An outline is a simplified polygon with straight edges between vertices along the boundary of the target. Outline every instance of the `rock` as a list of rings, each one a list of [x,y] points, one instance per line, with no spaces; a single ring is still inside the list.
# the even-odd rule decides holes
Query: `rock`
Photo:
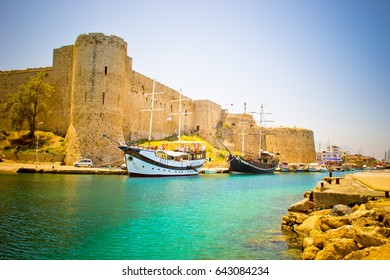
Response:
[[[387,227],[390,227],[390,214],[388,214],[384,216],[383,221],[383,225]]]
[[[335,229],[349,224],[349,219],[346,217],[341,217],[327,216],[323,216],[319,218],[319,224],[321,231],[326,231],[330,229]]]
[[[302,245],[304,249],[313,245],[313,238],[311,237],[307,237],[303,239],[303,245]]]
[[[357,204],[356,204],[351,208],[353,213],[354,212],[358,210],[359,210],[360,206]]]
[[[348,216],[349,220],[349,221],[352,225],[352,223],[363,218],[367,218],[373,221],[378,221],[378,215],[375,210],[357,210]]]
[[[371,227],[356,228],[356,232],[354,238],[355,242],[359,244],[363,247],[365,248],[375,246],[380,246],[386,243],[387,241],[386,237],[382,234],[388,235],[390,230],[385,228],[384,227],[385,231],[381,230],[381,228],[380,227],[376,227],[370,226]]]
[[[308,213],[313,211],[314,207],[314,202],[310,201],[310,199],[308,198],[306,198],[292,205],[288,208],[288,211],[299,212]]]
[[[329,244],[329,245],[325,247],[316,254],[315,260],[339,260],[343,259],[339,256],[334,247],[333,244]]]
[[[350,254],[351,252],[359,250],[359,248],[356,243],[352,239],[346,238],[333,238],[335,239],[330,239],[326,241],[324,249],[318,252],[316,258],[314,259],[319,260],[339,260],[343,259],[346,255]]]
[[[282,229],[284,230],[293,231],[293,229],[294,225],[303,223],[303,221],[307,219],[308,215],[300,212],[288,212],[282,219]]]
[[[353,239],[345,238],[336,238],[328,240],[325,244],[325,248],[329,245],[327,244],[332,244],[334,249],[341,258],[343,258],[351,252],[359,250],[359,248]]]
[[[298,225],[295,225],[292,229],[302,237],[306,237],[310,236],[310,232],[315,229],[320,230],[318,223],[319,217],[320,216],[314,215],[310,215],[302,224]]]
[[[362,250],[351,252],[350,254],[346,255],[344,259],[347,260],[390,260],[390,243],[385,243],[384,245],[376,247],[372,247],[366,248]]]
[[[338,204],[332,207],[332,215],[335,216],[343,216],[348,215],[352,213],[352,209],[349,207],[345,205],[341,204]]]
[[[303,251],[303,252],[300,257],[303,260],[315,260],[317,253],[321,250],[313,245],[312,245],[308,247]]]
[[[316,234],[312,236],[313,238],[313,245],[321,249],[323,249],[325,245],[326,242],[331,239],[340,238],[348,238],[352,239],[355,235],[355,228],[351,227],[350,225],[346,225],[336,229],[329,230],[325,232],[320,234]]]

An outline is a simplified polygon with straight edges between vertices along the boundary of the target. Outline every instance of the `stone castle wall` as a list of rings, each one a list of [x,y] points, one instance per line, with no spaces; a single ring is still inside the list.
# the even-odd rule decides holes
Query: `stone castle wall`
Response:
[[[124,142],[123,127],[124,90],[127,82],[126,75],[128,66],[127,53],[127,43],[122,39],[115,36],[107,36],[98,33],[94,34],[79,35],[73,48],[73,58],[71,96],[70,121],[66,137],[67,148],[65,161],[68,165],[82,157],[92,158],[96,162],[103,164],[108,164],[116,158],[120,158],[120,151],[114,145],[108,145],[107,139],[103,138],[102,134],[108,134],[119,141]]]
[[[123,39],[113,35],[109,36],[99,33],[91,33],[78,36],[74,45],[64,46],[53,51],[53,66],[49,67],[14,71],[0,71],[0,117],[1,129],[10,130],[10,123],[7,119],[7,113],[2,109],[8,93],[16,93],[20,84],[27,82],[31,76],[43,70],[47,73],[46,81],[55,87],[54,95],[46,101],[51,109],[51,114],[44,119],[40,129],[66,136],[66,163],[70,164],[83,157],[90,157],[98,164],[108,164],[122,160],[119,149],[101,135],[106,134],[119,141],[131,141],[148,138],[150,113],[154,80],[137,72],[132,69],[132,58],[127,56],[127,44]],[[236,150],[241,150],[241,141],[239,123],[240,115],[231,115],[222,110],[220,105],[208,100],[194,100],[182,95],[181,134],[195,132],[212,142],[218,124],[226,120],[232,128],[231,136],[226,135],[234,144]],[[280,153],[281,161],[298,162],[297,148],[303,162],[313,161],[315,152],[313,133],[307,130],[287,129],[275,129],[262,138],[268,150]],[[156,81],[155,92],[164,93],[155,95],[152,134],[154,139],[161,139],[178,133],[180,92]],[[259,138],[256,125],[252,123],[245,129],[250,136],[246,137],[246,149],[253,154],[258,152]]]
[[[105,164],[121,160],[120,151],[101,135],[106,134],[120,142],[131,141],[148,138],[150,119],[150,113],[151,103],[154,80],[137,72],[132,70],[132,58],[127,56],[127,43],[122,39],[116,36],[107,36],[101,33],[80,34],[74,45],[64,46],[53,51],[53,67],[30,69],[18,71],[0,71],[0,103],[1,109],[8,93],[16,93],[19,85],[28,81],[30,77],[43,70],[47,73],[46,81],[55,87],[55,92],[46,102],[51,109],[51,114],[44,119],[40,129],[50,131],[65,136],[67,145],[65,162],[69,164],[83,157],[90,157],[98,164]],[[161,139],[178,133],[179,115],[179,92],[156,81],[155,92],[163,92],[155,95],[153,116],[152,139]],[[207,135],[206,131],[214,127],[219,120],[221,107],[213,102],[206,100],[197,102],[182,95],[181,133],[185,134],[197,130]],[[1,129],[11,130],[10,122],[7,121],[7,113],[0,109]]]
[[[265,138],[266,148],[276,153],[279,153],[280,162],[297,163],[308,163],[315,162],[316,158],[314,138],[314,134],[312,130],[302,128],[280,127],[276,127],[272,128],[265,128]]]
[[[316,161],[316,157],[313,131],[302,128],[278,127],[263,127],[261,135],[261,149],[271,152],[278,155],[280,162],[297,163],[308,163]],[[260,144],[260,128],[256,125],[252,115],[234,114],[229,114],[226,121],[228,127],[223,136],[225,138],[230,138],[230,143],[232,144],[229,148],[238,153],[242,153],[242,142],[244,142],[244,154],[259,154]]]

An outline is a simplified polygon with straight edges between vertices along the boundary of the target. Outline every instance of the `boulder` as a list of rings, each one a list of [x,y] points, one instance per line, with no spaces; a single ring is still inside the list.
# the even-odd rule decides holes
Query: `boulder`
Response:
[[[302,243],[303,249],[304,249],[311,246],[312,244],[313,246],[313,238],[311,237],[307,237],[303,239],[303,245]]]
[[[319,218],[319,224],[320,228],[322,231],[326,231],[330,229],[335,229],[341,227],[345,225],[349,225],[349,220],[348,218],[343,216],[344,217],[327,216],[323,216]]]
[[[383,227],[384,225],[378,221],[375,221],[369,218],[362,218],[357,220],[356,220],[353,222],[352,223],[353,226],[358,227],[368,227],[370,226]]]
[[[383,225],[386,227],[390,227],[390,214],[388,214],[384,216],[383,219]]]
[[[353,239],[345,238],[335,238],[328,240],[325,244],[325,248],[330,244],[332,244],[333,248],[341,259],[342,259],[351,252],[359,250],[358,246]]]
[[[313,245],[321,249],[323,249],[325,245],[326,242],[331,239],[340,238],[353,238],[355,235],[355,229],[352,227],[348,225],[335,229],[329,230],[321,234],[317,234],[312,236],[313,238]]]
[[[333,244],[329,244],[329,245],[325,247],[316,254],[315,260],[340,260],[342,259],[340,255],[338,254],[333,246]]]
[[[370,227],[356,227],[356,232],[354,237],[352,238],[356,241],[355,242],[359,244],[364,248],[375,246],[380,246],[384,244],[388,241],[389,229],[385,228],[378,227],[372,226],[368,226]]]
[[[335,216],[343,216],[348,215],[352,213],[352,209],[348,206],[341,204],[337,204],[332,207],[332,215]]]
[[[378,221],[378,215],[376,211],[374,210],[357,210],[348,216],[349,221],[351,224],[355,222],[364,218],[374,221]]]
[[[308,215],[300,212],[288,212],[282,219],[282,229],[285,230],[292,231],[294,226],[294,225],[303,223],[303,221],[307,219]]]
[[[293,229],[297,234],[303,238],[306,237],[310,236],[310,232],[315,229],[317,230],[321,230],[320,229],[318,222],[320,216],[316,215],[310,215],[302,224],[298,225],[294,225]]]
[[[355,251],[359,250],[359,248],[356,243],[352,239],[346,238],[334,238],[326,241],[325,246],[322,250],[318,252],[315,259],[318,260],[340,260],[352,252]]]
[[[321,250],[313,245],[312,245],[308,247],[303,251],[303,252],[300,257],[303,260],[315,260],[317,253]]]
[[[365,248],[365,249],[357,251],[354,251],[344,257],[345,260],[390,260],[390,243],[385,243],[385,244],[381,246]]]

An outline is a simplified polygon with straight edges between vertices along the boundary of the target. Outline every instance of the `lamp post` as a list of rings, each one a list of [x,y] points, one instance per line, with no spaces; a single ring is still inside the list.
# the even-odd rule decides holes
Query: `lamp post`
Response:
[[[39,134],[37,134],[36,150],[36,160],[35,164],[37,169],[38,159],[38,152],[39,148],[38,144],[39,140]],[[44,122],[40,122],[39,124],[38,122],[38,127],[37,131],[39,131],[39,125],[43,123]]]

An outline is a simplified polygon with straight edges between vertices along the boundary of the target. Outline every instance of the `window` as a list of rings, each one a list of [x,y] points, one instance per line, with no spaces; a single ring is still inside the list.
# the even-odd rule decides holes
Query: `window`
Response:
[[[107,76],[108,68],[109,67],[105,67],[105,76]]]
[[[104,105],[105,99],[105,92],[103,92],[102,101],[103,106]]]

